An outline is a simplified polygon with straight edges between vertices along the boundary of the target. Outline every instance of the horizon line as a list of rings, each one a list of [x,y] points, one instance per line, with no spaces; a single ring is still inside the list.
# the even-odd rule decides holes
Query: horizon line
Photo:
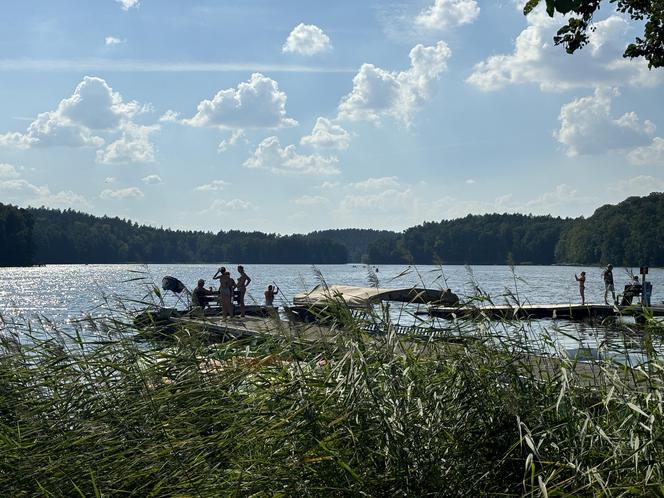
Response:
[[[230,63],[195,61],[156,61],[133,59],[84,58],[78,59],[36,59],[22,58],[20,59],[0,59],[0,71],[39,71],[58,72],[100,70],[119,72],[238,72],[251,71],[305,73],[357,73],[357,68],[312,66],[304,65],[256,63]]]

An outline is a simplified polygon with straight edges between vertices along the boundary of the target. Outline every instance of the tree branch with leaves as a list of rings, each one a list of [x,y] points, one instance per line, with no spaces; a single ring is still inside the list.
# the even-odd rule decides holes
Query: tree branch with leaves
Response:
[[[628,15],[633,21],[645,21],[643,37],[637,36],[634,42],[627,45],[623,55],[627,58],[635,58],[642,57],[646,59],[650,69],[664,66],[664,0],[528,0],[524,8],[524,14],[528,15],[543,1],[546,5],[546,12],[552,18],[556,12],[570,16],[566,24],[559,29],[554,37],[555,45],[563,45],[568,53],[572,54],[589,42],[589,31],[594,30],[593,18],[602,5],[613,4],[617,12]]]

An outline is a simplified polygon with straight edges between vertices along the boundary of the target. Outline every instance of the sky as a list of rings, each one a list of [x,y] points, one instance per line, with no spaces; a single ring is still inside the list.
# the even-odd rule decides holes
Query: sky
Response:
[[[649,71],[644,61],[622,59],[624,45],[643,32],[641,27],[603,5],[588,46],[571,57],[552,43],[553,35],[565,19],[548,17],[541,7],[525,18],[519,0],[431,0],[393,1],[217,0],[0,0],[0,202],[24,206],[44,206],[120,217],[155,226],[212,231],[235,229],[287,234],[348,227],[400,230],[423,223],[494,211],[588,217],[598,206],[664,189],[664,69]]]

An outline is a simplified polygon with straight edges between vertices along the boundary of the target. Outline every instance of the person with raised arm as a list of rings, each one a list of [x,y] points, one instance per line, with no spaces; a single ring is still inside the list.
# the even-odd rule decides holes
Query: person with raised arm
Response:
[[[585,292],[586,272],[582,271],[578,277],[575,273],[575,278],[576,280],[579,284],[579,290],[582,302],[582,305],[585,305]]]
[[[278,293],[279,292],[279,288],[275,285],[276,286],[270,285],[269,284],[267,289],[264,293],[265,299],[265,306],[272,307],[274,306],[273,302],[275,297]]]
[[[233,288],[235,287],[235,283],[228,272],[225,267],[220,267],[212,278],[218,280],[219,280],[219,301],[222,308],[224,318],[228,316],[233,317],[233,307],[232,298]]]

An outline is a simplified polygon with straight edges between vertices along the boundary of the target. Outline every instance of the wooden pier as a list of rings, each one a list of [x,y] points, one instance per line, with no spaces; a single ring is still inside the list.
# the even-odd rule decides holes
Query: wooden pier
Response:
[[[464,317],[472,317],[494,319],[559,319],[578,320],[597,319],[601,320],[610,317],[632,316],[636,318],[647,316],[664,316],[664,306],[643,307],[639,305],[622,306],[599,304],[555,304],[551,305],[533,304],[527,304],[518,306],[504,305],[450,306],[432,306],[425,312],[419,314],[428,314],[435,317],[449,319]]]

